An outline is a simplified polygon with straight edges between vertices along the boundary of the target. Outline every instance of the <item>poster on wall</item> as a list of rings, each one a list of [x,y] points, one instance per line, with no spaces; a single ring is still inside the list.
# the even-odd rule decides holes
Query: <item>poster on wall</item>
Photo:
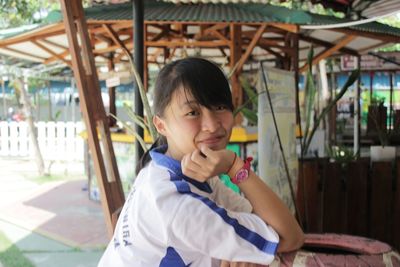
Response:
[[[268,88],[271,98],[280,137],[282,142],[283,154],[280,149],[277,132],[276,132],[268,99],[264,82],[261,71],[257,88],[259,94],[258,103],[258,130],[259,172],[260,176],[273,191],[278,194],[288,207],[294,212],[295,208],[291,196],[290,188],[285,169],[283,158],[284,153],[288,165],[289,173],[293,188],[296,195],[297,182],[298,164],[296,150],[296,139],[295,135],[296,123],[295,93],[296,95],[294,73],[282,70],[264,66],[264,70]]]

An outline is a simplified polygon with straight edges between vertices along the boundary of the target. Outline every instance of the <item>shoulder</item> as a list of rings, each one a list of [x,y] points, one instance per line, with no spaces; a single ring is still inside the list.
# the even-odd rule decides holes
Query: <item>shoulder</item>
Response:
[[[152,198],[156,198],[157,196],[164,195],[169,192],[172,193],[176,192],[176,189],[174,185],[171,181],[172,174],[170,170],[162,166],[158,165],[152,160],[145,168],[141,170],[134,184],[135,190],[141,190],[145,191],[149,194],[151,194]]]
[[[134,184],[135,198],[139,198],[142,203],[145,202],[161,214],[165,213],[170,214],[179,206],[182,200],[182,194],[179,192],[175,182],[173,180],[175,175],[170,170],[162,166],[158,165],[152,160],[145,168],[141,170]]]

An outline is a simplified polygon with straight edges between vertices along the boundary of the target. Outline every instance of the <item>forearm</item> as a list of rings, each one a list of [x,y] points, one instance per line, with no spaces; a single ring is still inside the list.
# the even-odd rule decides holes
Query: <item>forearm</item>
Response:
[[[294,250],[299,248],[303,243],[304,235],[296,220],[284,203],[280,199],[254,172],[250,172],[249,178],[245,181],[239,184],[240,189],[253,206],[253,212],[256,214],[276,231],[280,237],[280,243],[278,249],[279,252]]]

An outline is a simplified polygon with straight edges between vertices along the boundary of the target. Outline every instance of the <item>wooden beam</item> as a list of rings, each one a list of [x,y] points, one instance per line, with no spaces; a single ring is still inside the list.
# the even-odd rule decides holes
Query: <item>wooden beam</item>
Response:
[[[224,41],[228,42],[229,41],[228,38],[221,34],[219,31],[215,30],[213,31],[210,32],[210,33],[221,40]]]
[[[225,46],[229,46],[229,42],[223,41],[194,41],[192,42],[188,41],[184,41],[172,40],[170,41],[158,41],[154,42],[150,41],[145,41],[145,45],[149,47],[185,47],[183,46],[190,47],[212,47]]]
[[[258,44],[270,47],[271,48],[276,48],[285,53],[293,53],[292,49],[290,47],[281,45],[273,44],[273,40],[272,42],[268,40],[263,40],[265,39],[261,38],[260,39],[258,42]]]
[[[374,50],[376,49],[387,45],[387,42],[380,42],[380,43],[369,46],[360,50],[359,49],[359,54],[363,54],[372,51],[370,50]]]
[[[93,53],[96,55],[101,55],[105,53],[112,52],[118,49],[120,49],[120,46],[116,45],[111,46],[106,48],[98,49],[93,50]],[[130,49],[134,46],[133,45],[131,40],[127,40],[129,41],[124,45],[129,49]]]
[[[348,35],[350,36],[346,36],[340,39],[338,43],[332,47],[322,52],[315,57],[314,58],[312,62],[312,66],[313,65],[317,64],[320,60],[324,59],[330,56],[334,53],[339,50],[346,45],[356,38],[356,36],[352,35]],[[298,70],[301,72],[303,72],[308,68],[308,64],[306,64]]]
[[[72,66],[71,62],[67,60],[63,57],[58,54],[57,54],[53,51],[40,43],[38,41],[34,40],[31,41],[31,42],[41,49],[52,55],[52,56],[57,58],[62,61],[70,67],[72,68]]]
[[[291,52],[293,52],[292,50],[289,52],[285,52],[284,56],[283,65],[284,69],[290,71],[292,63],[291,60],[291,56],[295,55]],[[291,32],[287,32],[285,36],[285,42],[284,40],[285,46],[285,47],[290,48],[291,48]]]
[[[200,36],[203,36],[211,34],[213,32],[223,29],[227,28],[229,25],[229,23],[218,23],[211,26],[202,24],[200,25],[201,29],[199,32],[200,33],[195,34],[193,38],[197,40],[198,38],[199,40]],[[209,26],[206,28],[201,26]]]
[[[167,29],[164,29],[162,30],[158,33],[156,35],[152,36],[150,41],[157,41],[161,39],[162,38],[167,35]],[[148,33],[147,36],[150,36]],[[145,40],[147,40],[146,38]]]
[[[42,63],[46,58],[31,54],[27,52],[22,51],[15,49],[7,47],[1,47],[1,49],[7,50],[12,52],[15,53],[16,53],[27,56],[38,59],[38,61],[39,59]]]
[[[115,54],[114,59],[114,63],[118,63],[122,61],[122,57],[126,56],[126,54],[122,52],[121,52],[117,54]]]
[[[257,31],[254,37],[248,46],[244,54],[243,54],[238,62],[235,72],[240,72],[246,60],[247,60],[254,48],[257,44],[265,30],[267,26],[267,24],[264,24],[260,26],[260,27]]]
[[[42,63],[46,64],[49,64],[58,59],[57,57],[53,56],[53,57],[47,59]],[[65,50],[64,52],[57,54],[60,56],[64,58],[68,55],[69,55],[69,50]]]
[[[276,57],[281,60],[283,60],[284,56],[280,54],[280,53],[273,50],[270,47],[266,46],[265,46],[261,44],[259,44],[260,47],[268,52],[272,54]]]
[[[64,33],[64,27],[62,23],[59,23],[59,24],[48,26],[40,29],[34,30],[28,33],[19,35],[15,37],[9,38],[4,40],[0,40],[0,48],[6,46],[31,40],[32,39],[37,39]]]
[[[113,29],[111,25],[105,24],[102,25],[106,31],[108,35],[116,45],[122,49],[127,50],[125,51],[129,52],[126,47],[124,43],[120,40],[117,34]]]
[[[218,48],[223,56],[226,57],[227,57],[227,55],[223,48],[224,47],[218,47]]]
[[[131,31],[132,29],[132,22],[126,23],[121,22],[115,23],[107,23],[107,21],[106,21],[102,23],[97,23],[94,25],[89,29],[91,34],[103,34],[107,32],[107,31],[103,26],[104,24],[111,25],[112,25],[114,31],[120,32],[119,31],[127,29]]]
[[[298,33],[299,31],[299,26],[295,24],[291,24],[277,23],[269,23],[270,26],[287,31],[288,32],[294,33]]]
[[[93,37],[99,41],[101,41],[107,43],[108,45],[112,44],[112,40],[103,34],[92,34]]]
[[[242,53],[242,40],[241,36],[242,26],[232,23],[230,25],[230,54],[229,63],[230,71],[233,72],[230,78],[232,90],[232,100],[234,107],[240,106],[243,102],[243,91],[241,90],[241,86],[239,78],[239,71],[234,71],[237,70],[238,62],[240,60]],[[235,124],[240,124],[242,120],[242,116],[239,114],[235,119]]]
[[[216,24],[211,26],[207,28],[201,27],[201,30],[193,36],[193,39],[198,40],[204,39],[201,37],[209,36],[213,36],[219,39],[220,40],[227,41],[228,43],[229,39],[227,36],[225,36],[221,33],[218,31],[226,28],[230,25],[226,23],[218,23]],[[199,25],[202,26],[204,25]]]
[[[101,56],[103,54],[111,52],[114,52],[120,47],[117,45],[113,46],[111,46],[106,48],[100,49],[96,49],[92,52],[97,56]],[[133,47],[131,38],[124,41],[124,42],[127,48],[131,49]],[[58,59],[56,58],[58,57],[53,57],[46,59],[44,62],[44,64],[48,64]],[[69,51],[67,50],[62,53],[58,54],[61,56],[65,58],[68,54],[69,56]],[[96,45],[101,42],[98,41],[94,43]]]
[[[49,64],[58,59],[59,58],[52,56],[54,57],[49,58],[44,61],[44,64]],[[68,56],[69,54],[68,48],[65,48],[67,49],[63,52],[58,54],[60,55],[60,56],[64,58]],[[106,51],[103,53],[112,52],[116,50],[112,50],[110,51]],[[95,42],[94,45],[96,45],[101,42],[99,41],[97,42]],[[99,35],[95,35],[95,38],[99,37],[97,36]],[[48,42],[51,42],[47,40],[45,40]],[[109,38],[108,41],[111,41]],[[64,46],[59,46],[62,47]],[[51,43],[53,43],[52,41]]]
[[[40,39],[40,41],[49,45],[57,47],[64,50],[68,50],[68,47],[62,45],[46,39]],[[36,40],[38,40],[37,38]]]
[[[75,79],[77,84],[80,100],[80,105],[82,113],[86,126],[86,130],[88,134],[88,142],[93,162],[101,198],[101,202],[110,239],[112,236],[116,221],[114,216],[120,209],[123,205],[125,200],[111,139],[106,115],[101,95],[100,87],[98,79],[87,26],[83,11],[82,2],[80,1],[60,0],[62,12],[70,50]],[[99,140],[99,132],[101,136],[101,140]]]
[[[330,48],[336,45],[329,42],[312,37],[303,35],[304,34],[299,34],[299,38],[303,41],[311,43],[316,45],[325,47],[326,48]],[[352,49],[343,47],[338,50],[346,54],[349,54],[354,56],[358,56],[359,54],[358,52]],[[300,49],[302,49],[301,47]]]
[[[149,74],[148,67],[148,56],[149,58],[148,51],[148,47],[144,45],[143,46],[143,85],[146,92],[148,91]],[[148,30],[147,25],[143,25],[143,40],[147,40],[147,38]]]

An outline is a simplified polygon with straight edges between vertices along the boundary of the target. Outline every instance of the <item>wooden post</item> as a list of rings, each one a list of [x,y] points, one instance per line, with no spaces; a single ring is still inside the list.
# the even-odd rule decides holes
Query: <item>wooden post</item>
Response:
[[[230,26],[230,68],[231,70],[235,67],[236,63],[240,60],[242,52],[241,26],[242,25],[233,24],[233,22]],[[232,94],[234,107],[238,107],[243,101],[243,97],[239,79],[240,71],[235,71],[231,78]]]
[[[148,69],[148,48],[146,44],[148,32],[148,25],[146,24],[144,24],[144,33],[143,56],[143,85],[145,90],[148,91],[148,79],[149,74]]]
[[[390,77],[390,93],[389,110],[389,131],[392,131],[396,129],[392,128],[393,126],[394,128],[393,117],[393,88],[394,90],[393,81],[394,77],[393,72],[390,72],[389,79]]]
[[[117,116],[116,103],[116,87],[113,86],[108,88],[109,98],[109,113],[115,116]],[[110,55],[108,59],[108,70],[109,72],[114,71],[114,62],[113,57],[114,59],[114,53],[110,53]],[[114,127],[116,124],[116,120],[114,117],[110,116],[108,116],[109,124],[110,127]]]
[[[135,66],[139,76],[143,81],[143,65],[144,57],[143,53],[144,43],[144,35],[143,31],[144,25],[144,0],[134,0],[133,3],[134,11],[133,9],[134,17],[134,54],[134,60]],[[134,101],[135,113],[139,116],[144,117],[143,105],[138,84],[135,82],[134,91],[135,89],[135,96]],[[140,144],[136,138],[135,143],[135,161],[137,164],[144,153],[144,151]],[[144,129],[137,124],[135,124],[135,131],[140,137],[144,138]]]
[[[124,196],[115,157],[108,126],[108,122],[101,95],[100,87],[96,69],[90,39],[89,41],[88,29],[84,15],[81,1],[60,0],[66,32],[68,40],[74,74],[78,89],[80,98],[80,105],[82,113],[86,126],[89,147],[93,160],[95,172],[101,196],[101,201],[108,231],[111,239],[113,232],[120,209],[123,205],[124,201]],[[99,142],[99,132],[100,134],[102,143]]]
[[[294,53],[292,57],[292,70],[294,71],[295,79],[295,87],[296,115],[296,124],[297,130],[296,137],[300,137],[302,135],[301,130],[301,121],[300,110],[299,89],[299,74],[300,76],[299,69],[299,35],[300,34],[296,33],[292,35],[292,48]]]
[[[360,109],[361,109],[360,105],[361,85],[361,77],[358,77],[356,83],[354,102],[354,147],[353,149],[354,155],[360,155],[360,148],[361,122],[361,113]],[[357,59],[356,69],[360,70],[361,68],[361,56],[358,56]]]

